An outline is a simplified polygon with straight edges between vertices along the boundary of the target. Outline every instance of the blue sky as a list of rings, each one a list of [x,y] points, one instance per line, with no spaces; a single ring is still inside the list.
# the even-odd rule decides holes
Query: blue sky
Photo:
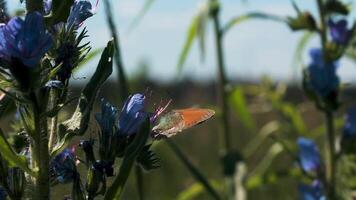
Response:
[[[182,48],[190,21],[203,1],[199,0],[156,0],[154,4],[136,29],[129,33],[128,28],[143,4],[143,0],[112,0],[115,17],[120,32],[125,66],[129,76],[139,71],[138,65],[144,61],[148,62],[150,67],[148,74],[151,78],[163,81],[175,80],[177,76],[176,66],[179,54]],[[300,76],[300,69],[293,65],[293,57],[297,42],[302,34],[291,32],[287,26],[274,22],[262,20],[257,20],[244,23],[230,31],[224,40],[227,70],[229,77],[234,79],[259,78],[265,74],[279,80],[288,80]],[[261,11],[283,16],[296,14],[288,0],[249,0],[244,2],[240,0],[222,0],[223,4],[222,11],[222,22],[226,23],[232,17],[252,11]],[[187,60],[182,75],[203,80],[215,77],[216,69],[212,32],[210,28],[207,39],[207,55],[205,61],[201,62],[197,45],[195,44]],[[106,25],[103,5],[99,2],[99,8],[96,15],[85,22],[88,29],[93,48],[103,47],[110,38],[109,32]],[[343,59],[340,63],[339,73],[343,82],[349,82],[355,79],[356,75],[356,65],[347,59]],[[80,70],[75,76],[80,78],[89,76],[95,68],[97,59],[87,65],[84,70]],[[315,12],[315,2],[308,0],[297,0],[298,5],[302,8]],[[12,0],[10,6],[11,10],[22,5]],[[317,38],[310,43],[309,47],[319,47]],[[307,52],[304,61],[308,61]]]

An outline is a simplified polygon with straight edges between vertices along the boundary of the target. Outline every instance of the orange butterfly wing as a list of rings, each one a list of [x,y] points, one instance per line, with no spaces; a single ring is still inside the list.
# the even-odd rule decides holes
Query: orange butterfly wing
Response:
[[[215,113],[215,111],[208,109],[190,108],[186,109],[176,110],[173,110],[178,113],[182,116],[184,123],[184,125],[183,130],[191,127],[201,123],[207,120],[212,117]]]

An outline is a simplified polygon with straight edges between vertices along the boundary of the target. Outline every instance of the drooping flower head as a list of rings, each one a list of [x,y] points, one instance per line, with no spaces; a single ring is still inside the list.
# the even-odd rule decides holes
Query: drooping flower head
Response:
[[[97,1],[95,6],[93,6],[89,0],[75,0],[72,6],[67,20],[66,27],[69,28],[73,28],[74,30],[78,29],[83,22],[90,17],[92,17],[95,13],[98,4],[98,0]],[[48,0],[44,1],[44,10],[46,14],[50,14],[50,13],[52,9],[52,0]]]
[[[355,138],[356,136],[356,107],[351,107],[347,112],[345,118],[345,124],[343,128],[343,137],[346,138]]]
[[[352,30],[349,30],[347,26],[349,25],[345,19],[342,19],[338,21],[334,21],[330,19],[328,22],[328,23],[330,30],[330,34],[333,42],[340,45],[346,45],[351,38],[352,34]]]
[[[298,139],[297,143],[299,147],[299,158],[300,164],[303,170],[309,172],[316,172],[320,170],[321,168],[321,160],[319,151],[316,144],[312,140],[305,138],[302,137]]]
[[[67,183],[73,181],[76,177],[77,176],[76,163],[75,149],[74,148],[68,149],[70,148],[66,148],[51,161],[50,166],[52,177],[53,177],[60,183]]]
[[[26,66],[31,68],[37,65],[47,51],[51,48],[52,44],[52,39],[50,35],[46,30],[43,16],[38,12],[32,12],[27,14],[24,20],[19,17],[14,17],[5,25],[0,25],[0,57],[10,62],[13,58],[18,59]]]
[[[336,62],[332,62],[326,63],[324,61],[323,54],[321,49],[312,49],[310,52],[311,60],[312,58],[311,62],[308,67],[309,79],[307,85],[311,90],[322,97],[325,97],[331,94],[337,90],[339,86],[339,79],[336,73],[337,68],[337,64]]]
[[[326,200],[326,199],[323,193],[323,187],[320,181],[316,180],[310,185],[301,184],[299,187],[299,199],[302,200]]]
[[[94,15],[95,13],[96,7],[97,6],[93,7],[90,1],[86,0],[76,0],[73,5],[71,9],[70,14],[67,21],[67,27],[69,28],[78,29],[83,22],[88,18]]]
[[[118,109],[108,102],[106,100],[102,99],[101,102],[101,113],[96,114],[95,117],[100,126],[102,134],[107,135],[112,133],[113,132],[113,128],[117,119],[118,111]]]
[[[127,99],[121,112],[119,118],[118,124],[119,134],[122,135],[127,135],[125,136],[131,135],[137,132],[140,126],[149,115],[144,109],[145,100],[146,96],[140,93],[135,93],[137,94],[132,95]]]

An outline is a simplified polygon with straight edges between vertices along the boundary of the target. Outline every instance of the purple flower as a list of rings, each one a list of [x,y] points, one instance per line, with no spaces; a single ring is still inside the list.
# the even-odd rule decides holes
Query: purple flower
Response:
[[[138,93],[133,95],[132,95],[127,99],[121,112],[119,118],[118,126],[120,135],[131,135],[137,132],[140,126],[149,115],[148,113],[144,111],[145,96],[142,94]]]
[[[47,15],[50,14],[50,13],[52,9],[52,0],[45,0],[43,4],[45,14]]]
[[[321,167],[321,163],[320,154],[316,144],[315,145],[314,141],[302,137],[298,139],[297,143],[299,147],[299,158],[300,164],[303,170],[309,172],[314,171],[318,171]]]
[[[336,22],[330,19],[328,22],[328,23],[330,30],[330,34],[333,41],[334,42],[337,44],[342,45],[346,45],[350,39],[352,35],[352,30],[349,30],[347,26],[348,24],[346,20],[344,19],[342,19]]]
[[[60,183],[67,183],[73,181],[76,177],[77,176],[76,163],[75,149],[73,147],[72,149],[66,148],[51,161],[50,166],[52,177],[53,177]]]
[[[323,193],[323,188],[321,182],[317,180],[316,180],[310,185],[301,184],[299,187],[299,199],[302,200],[324,200],[326,199]]]
[[[353,107],[348,110],[345,117],[345,124],[343,128],[343,137],[348,138],[355,137],[356,135],[356,107]]]
[[[117,119],[118,111],[118,109],[108,102],[103,99],[101,101],[101,111],[100,115],[99,113],[95,115],[95,118],[99,124],[101,129],[102,134],[105,135],[110,136],[108,135],[112,134],[115,123]]]
[[[69,28],[78,29],[81,24],[88,18],[94,15],[96,8],[95,6],[94,9],[90,1],[86,0],[76,0],[73,5],[71,9],[70,14],[67,21],[67,27]]]
[[[339,79],[336,73],[337,66],[336,62],[333,62],[325,63],[323,58],[323,54],[321,49],[313,49],[310,51],[310,55],[312,59],[312,60],[307,69],[309,73],[308,87],[312,90],[317,94],[323,97],[325,97],[329,95],[337,90],[339,86]]]
[[[33,67],[37,65],[46,52],[49,50],[53,43],[52,39],[50,35],[46,30],[43,16],[38,12],[33,12],[27,14],[24,21],[18,17],[13,18],[5,25],[0,26],[0,57],[6,60],[11,61],[13,57],[18,59],[25,65],[29,67]]]

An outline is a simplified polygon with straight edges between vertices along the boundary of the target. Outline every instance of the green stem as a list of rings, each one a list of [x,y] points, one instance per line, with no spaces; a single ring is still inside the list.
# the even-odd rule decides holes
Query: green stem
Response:
[[[328,199],[332,200],[336,199],[336,160],[335,137],[335,131],[333,115],[332,111],[327,110],[323,112],[325,112],[325,116],[327,132],[326,142],[327,144],[327,157],[326,155],[327,161],[325,179]],[[320,23],[319,32],[322,46],[324,63],[328,63],[327,52],[327,37],[326,14],[324,8],[323,0],[317,0],[318,11],[319,13]]]
[[[143,173],[141,168],[139,167],[141,166],[136,165],[135,168],[136,181],[138,194],[139,198],[139,200],[144,200],[144,192],[143,177]]]
[[[57,134],[57,128],[58,118],[58,114],[51,119],[50,132],[49,141],[48,145],[49,151],[50,153],[52,150],[52,146],[53,148],[55,138]],[[52,89],[50,95],[50,104],[51,108],[54,108],[56,106],[58,97],[58,91],[55,91],[58,89]]]
[[[216,53],[218,69],[219,90],[220,94],[220,101],[221,115],[222,132],[224,147],[223,151],[225,155],[232,151],[231,139],[230,137],[229,120],[228,97],[228,93],[227,89],[228,85],[228,81],[226,76],[225,67],[223,47],[223,31],[220,24],[219,15],[219,0],[210,0],[213,7],[211,12],[211,16],[213,21],[215,44]],[[225,177],[228,197],[228,199],[234,199],[235,193],[235,187],[233,178],[233,174]]]
[[[126,77],[125,74],[124,67],[122,59],[120,46],[119,39],[119,35],[114,21],[113,16],[111,9],[112,8],[110,3],[109,0],[104,0],[107,22],[111,32],[111,34],[114,40],[115,51],[114,55],[115,59],[115,63],[117,67],[118,75],[118,82],[120,87],[121,97],[122,102],[124,102],[129,95],[129,90]]]
[[[26,6],[27,12],[31,12],[36,11],[42,12],[43,10],[43,0],[26,0]]]
[[[326,111],[325,114],[326,119],[327,137],[328,146],[327,147],[328,151],[327,154],[328,162],[326,174],[327,187],[328,191],[328,199],[332,200],[336,199],[336,195],[335,191],[336,185],[336,158],[335,139],[335,135],[334,130],[335,130],[334,126],[333,113],[330,111]]]
[[[41,200],[48,200],[50,196],[49,171],[49,153],[48,146],[47,129],[48,129],[47,125],[47,121],[45,117],[42,117],[41,107],[36,97],[35,93],[32,93],[31,96],[33,106],[34,120],[35,129],[34,138],[34,145],[32,150],[34,151],[33,156],[34,154],[34,165],[39,171],[38,175],[35,179],[36,191],[36,199]]]
[[[224,143],[225,151],[227,152],[231,151],[231,142],[229,126],[229,120],[228,97],[228,93],[227,91],[228,81],[226,76],[225,67],[223,48],[223,35],[220,24],[218,7],[216,11],[212,13],[212,17],[214,26],[214,33],[216,49],[216,53],[218,68],[219,89],[220,95],[220,105],[222,113],[222,119],[221,117],[223,136],[224,134]],[[216,0],[211,0],[212,2],[216,2]]]

